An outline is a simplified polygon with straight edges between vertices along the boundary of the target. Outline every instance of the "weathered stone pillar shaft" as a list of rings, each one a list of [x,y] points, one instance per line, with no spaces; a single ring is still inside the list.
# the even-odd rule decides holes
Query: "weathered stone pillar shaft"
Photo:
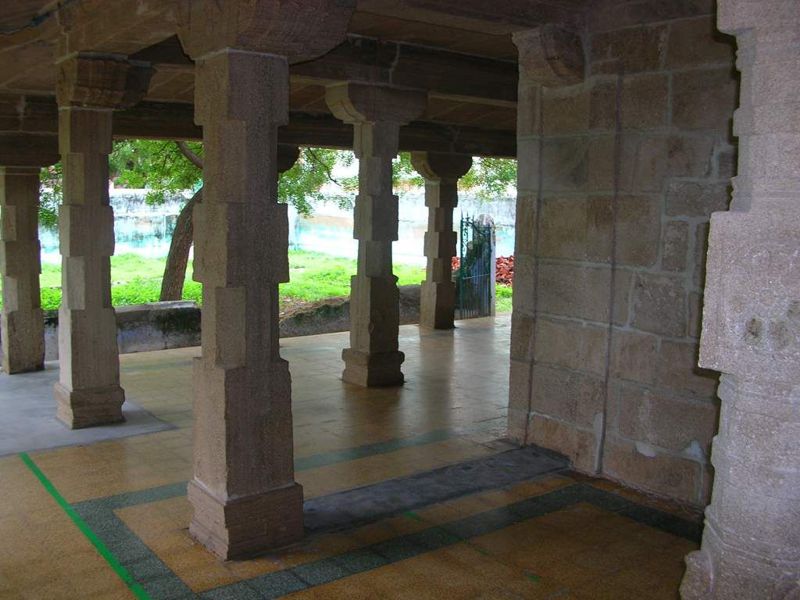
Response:
[[[714,214],[711,220],[700,365],[724,372],[718,392],[722,401],[719,428],[712,450],[715,478],[701,550],[689,555],[681,593],[685,599],[741,599],[795,598],[800,592],[800,368],[800,169],[796,149],[800,149],[800,78],[797,67],[800,50],[800,13],[794,0],[767,0],[757,3],[740,0],[720,0],[718,14],[719,29],[736,35],[739,48],[737,65],[741,72],[740,106],[734,116],[734,132],[739,138],[739,160],[731,212]]]
[[[396,367],[395,380],[387,383],[402,383],[402,374],[398,371],[403,357],[398,353],[399,295],[392,269],[392,243],[398,238],[398,199],[392,191],[392,161],[398,150],[399,125],[395,123],[358,123],[354,125],[355,135],[354,152],[359,161],[359,193],[356,199],[354,219],[354,236],[358,241],[358,254],[357,273],[351,280],[351,310],[350,353],[346,356],[356,361],[366,355],[381,354]],[[345,380],[354,379],[346,371]]]
[[[59,312],[59,346],[60,376],[55,388],[58,418],[74,428],[124,420],[121,408],[124,401],[124,393],[119,384],[119,367],[115,314],[111,304],[110,281],[110,259],[114,251],[114,217],[108,194],[108,156],[112,148],[112,110],[64,106],[59,111],[60,150],[63,168],[63,203],[59,212],[59,230],[62,259],[62,301]]]
[[[38,237],[39,177],[40,167],[0,167],[0,209],[2,213],[2,231],[0,235],[0,264],[3,276],[3,299],[1,326],[2,330],[3,370],[9,374],[43,369],[44,362],[44,337],[43,316],[40,303],[40,246]]]
[[[420,308],[420,326],[441,329],[451,329],[454,325],[456,291],[452,276],[452,259],[456,252],[457,235],[453,230],[453,211],[458,203],[458,180],[470,169],[472,162],[471,157],[464,155],[456,155],[427,152],[428,153],[412,153],[412,163],[425,180],[425,203],[429,210],[428,227],[424,242],[424,253],[427,258],[426,279],[421,285]]]
[[[189,499],[195,510],[189,531],[216,554],[228,558],[295,541],[302,536],[302,488],[294,482],[290,376],[287,362],[279,356],[279,282],[288,281],[288,228],[287,205],[277,203],[277,127],[288,122],[288,63],[284,57],[227,49],[199,59],[196,68],[196,117],[204,131],[204,202],[195,208],[196,247],[195,278],[203,283],[202,355],[195,363],[195,415],[194,476],[189,485]]]
[[[343,351],[345,366],[342,377],[346,382],[364,386],[402,385],[404,378],[400,368],[405,356],[398,349],[399,313],[399,294],[392,268],[392,243],[398,237],[398,198],[392,192],[392,160],[397,155],[399,140],[399,127],[423,112],[427,98],[420,91],[348,83],[329,87],[326,93],[327,102],[337,117],[354,125],[354,152],[359,161],[359,192],[355,202],[354,235],[359,244],[357,273],[351,280],[350,311],[351,326],[350,337],[351,346]]]
[[[114,252],[114,217],[108,194],[109,179],[108,156],[112,150],[112,111],[135,104],[145,94],[153,71],[147,64],[131,62],[117,56],[78,54],[64,59],[58,65],[57,99],[59,107],[59,148],[63,169],[63,201],[59,214],[60,247],[62,258],[62,301],[59,312],[59,381],[55,386],[58,419],[75,428],[121,421],[124,392],[120,386],[116,320],[111,303],[110,280],[110,258]]]

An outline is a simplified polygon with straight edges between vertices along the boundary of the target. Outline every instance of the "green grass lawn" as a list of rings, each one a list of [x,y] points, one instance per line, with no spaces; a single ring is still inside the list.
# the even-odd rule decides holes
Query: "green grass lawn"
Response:
[[[350,278],[356,271],[356,261],[313,252],[299,251],[289,251],[290,282],[279,285],[283,301],[306,301],[311,302],[333,297],[348,296],[350,289]],[[165,259],[152,259],[133,254],[126,254],[111,257],[112,301],[114,306],[148,303],[158,301]],[[61,300],[61,265],[43,264],[40,280],[43,309],[57,309]],[[425,271],[421,266],[395,264],[394,271],[400,285],[418,284],[424,279]],[[511,310],[512,287],[498,284],[496,291],[496,312],[507,312]],[[192,281],[190,271],[185,284],[183,296],[185,300],[201,301],[201,283]]]
[[[302,251],[289,251],[290,282],[279,285],[282,299],[313,301],[340,296],[348,296],[350,289],[350,277],[356,272],[356,261],[317,253]],[[116,306],[154,302],[158,300],[165,259],[151,259],[132,254],[111,257],[112,303]],[[47,309],[57,309],[61,299],[61,265],[43,264],[40,280],[42,291],[42,308]],[[425,278],[424,267],[409,265],[395,265],[394,270],[399,285],[418,284]],[[192,280],[189,272],[183,294],[184,299],[201,302],[201,284]]]
[[[512,285],[496,284],[496,312],[498,313],[511,312],[512,308]]]

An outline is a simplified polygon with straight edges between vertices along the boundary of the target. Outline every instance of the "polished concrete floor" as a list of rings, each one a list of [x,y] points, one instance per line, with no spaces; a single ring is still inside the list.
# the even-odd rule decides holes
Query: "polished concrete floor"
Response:
[[[346,333],[281,340],[283,354],[290,362],[293,378],[296,478],[304,487],[308,511],[334,504],[338,494],[355,494],[360,501],[386,497],[387,490],[403,489],[386,511],[310,531],[303,544],[247,561],[219,562],[187,535],[191,511],[185,497],[185,481],[191,477],[191,360],[197,348],[126,355],[121,358],[123,387],[138,404],[175,429],[84,445],[36,451],[0,458],[0,598],[277,598],[580,598],[647,599],[676,598],[685,554],[697,547],[699,527],[695,516],[605,481],[586,478],[565,470],[549,456],[517,450],[501,439],[504,433],[510,318],[463,321],[454,332],[421,332],[415,325],[400,328],[407,383],[399,389],[363,390],[340,382],[340,351],[347,343]],[[496,479],[479,476],[489,468],[504,474]],[[414,495],[413,486],[431,491]]]

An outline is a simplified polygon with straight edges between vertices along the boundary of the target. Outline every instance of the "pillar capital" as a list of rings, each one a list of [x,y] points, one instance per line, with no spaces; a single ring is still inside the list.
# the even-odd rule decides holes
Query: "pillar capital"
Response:
[[[450,153],[432,152],[411,152],[411,161],[413,166],[426,181],[451,180],[457,180],[465,175],[470,169],[472,165],[472,157],[468,155]]]
[[[124,57],[113,55],[99,55],[87,53],[78,53],[62,59],[58,64],[58,80],[56,90],[57,101],[60,107],[72,107],[96,109],[123,109],[132,106],[140,101],[146,93],[154,70],[148,63],[128,60]]]
[[[383,122],[404,125],[421,116],[427,106],[427,93],[421,90],[385,85],[366,84],[355,82],[343,82],[326,87],[326,101],[334,116],[347,123],[353,124],[378,123]]]
[[[300,149],[298,146],[289,144],[279,144],[277,146],[277,161],[276,165],[278,174],[281,174],[287,171],[293,167],[299,157]]]
[[[355,7],[355,0],[305,0],[301,2],[287,2],[280,0],[228,0],[223,3],[213,0],[197,0],[185,4],[180,14],[178,34],[187,53],[195,60],[200,60],[210,54],[227,48],[283,56],[290,62],[300,62],[313,59],[329,51],[345,39],[347,27]]]
[[[549,24],[534,29],[516,32],[512,39],[518,49],[520,74],[521,78],[550,87],[569,85],[583,81],[585,60],[583,44],[580,36],[576,33],[554,24]]]

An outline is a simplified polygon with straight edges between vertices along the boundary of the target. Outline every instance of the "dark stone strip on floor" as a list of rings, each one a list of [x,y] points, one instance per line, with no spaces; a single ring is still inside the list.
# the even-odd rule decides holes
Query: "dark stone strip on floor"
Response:
[[[423,506],[427,506],[483,490],[499,488],[530,480],[544,474],[566,469],[568,465],[566,459],[532,446],[528,446],[466,462],[450,465],[437,469],[307,500],[304,506],[304,518],[306,531],[312,533],[348,529]]]
[[[620,496],[583,484],[574,484],[557,490],[441,525],[381,542],[356,550],[211,590],[199,595],[203,600],[229,600],[233,599],[262,600],[277,598],[293,592],[318,586],[446,547],[569,507],[580,502],[588,502],[600,508],[621,514],[649,526],[698,542],[700,538],[700,525],[635,503]]]
[[[200,597],[213,600],[274,598],[296,591],[320,585],[425,553],[507,527],[513,524],[566,508],[578,502],[588,502],[602,509],[614,512],[649,526],[698,542],[702,525],[633,502],[615,494],[584,484],[576,484],[449,523],[375,544],[361,549],[214,589],[199,595],[194,594],[114,513],[115,509],[158,501],[185,494],[185,483],[178,483],[79,503],[73,506],[97,535],[154,600],[181,600]],[[363,523],[475,492],[506,487],[564,469],[563,459],[546,451],[528,447],[328,496],[309,500],[306,504],[306,522],[314,533],[357,526]]]
[[[89,502],[73,506],[90,528],[151,598],[159,600],[184,600],[197,597],[187,585],[132,531],[115,514],[112,507],[106,504]]]
[[[492,429],[495,419],[478,422],[470,427],[440,429],[405,438],[400,438],[334,451],[320,453],[295,459],[295,471],[302,471],[392,452],[405,448],[431,444]],[[94,503],[102,503],[114,509],[157,501],[179,496],[185,495],[187,482],[183,481],[138,491],[129,492],[83,501],[72,505],[77,507]]]

